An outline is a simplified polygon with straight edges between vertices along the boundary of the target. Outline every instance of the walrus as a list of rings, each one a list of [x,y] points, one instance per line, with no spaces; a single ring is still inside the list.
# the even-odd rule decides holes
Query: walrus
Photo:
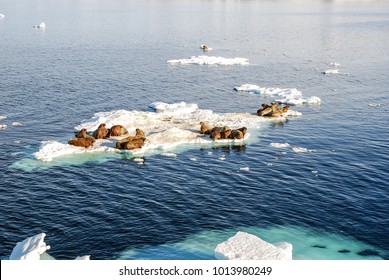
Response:
[[[108,135],[109,137],[114,136],[121,136],[126,134],[129,132],[121,125],[116,125],[112,126],[109,130]]]
[[[75,137],[78,138],[87,138],[87,130],[84,128],[82,129],[77,133],[76,133]]]
[[[209,49],[210,48],[206,45],[201,45],[200,48],[204,51],[208,51]]]
[[[71,145],[76,146],[83,147],[87,148],[93,146],[93,144],[95,141],[96,140],[92,137],[89,137],[89,136],[85,138],[73,138],[72,140],[68,141],[68,144]]]
[[[258,109],[257,111],[257,115],[260,116],[265,116],[269,114],[273,111],[272,106],[270,106],[267,104],[262,104],[262,108]]]
[[[231,129],[227,129],[220,132],[220,138],[223,139],[228,139],[230,136],[232,131]]]
[[[241,139],[245,136],[243,136],[243,132],[239,130],[235,129],[237,130],[232,130],[231,133],[230,138],[233,139]]]
[[[122,149],[130,150],[134,149],[138,149],[142,147],[143,146],[146,139],[147,138],[142,137],[140,138],[133,139],[124,143],[123,142]]]
[[[212,132],[210,137],[215,141],[219,139],[221,139],[221,135],[220,131],[216,130]]]
[[[143,142],[145,141],[145,135],[143,131],[141,129],[137,128],[136,131],[136,135],[134,136],[129,136],[125,138],[118,141],[117,140],[116,147],[116,148],[120,149],[124,149],[123,148],[126,142],[133,141],[137,139],[144,139]]]
[[[200,132],[203,134],[210,134],[211,132],[210,128],[208,124],[204,122],[200,122]]]
[[[227,126],[223,126],[225,127],[214,127],[211,129],[211,133],[215,131],[220,131],[218,132],[224,131],[229,129],[229,127]]]
[[[242,128],[237,129],[242,132],[244,138],[244,136],[245,136],[247,132],[247,128],[246,127],[242,127]]]
[[[103,123],[99,125],[97,129],[93,132],[92,136],[96,139],[102,139],[106,138],[108,133],[108,128],[107,130],[106,125],[107,124]]]
[[[289,108],[289,105],[286,105],[281,109],[283,113],[287,112]]]

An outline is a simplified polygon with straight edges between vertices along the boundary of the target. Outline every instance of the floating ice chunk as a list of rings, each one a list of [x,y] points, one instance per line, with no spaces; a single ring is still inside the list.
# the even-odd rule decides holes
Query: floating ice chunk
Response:
[[[0,18],[4,18],[6,16],[4,14],[0,14]]]
[[[20,126],[23,125],[19,122],[12,122],[12,126]]]
[[[133,159],[135,163],[136,162],[139,164],[144,164],[144,159],[142,158],[135,158]]]
[[[0,124],[0,129],[6,129],[7,127],[7,125],[3,125],[5,124],[1,125]]]
[[[197,158],[193,157],[191,157],[190,160],[193,161],[197,161]]]
[[[191,58],[187,59],[182,59],[168,60],[167,63],[174,64],[190,64],[209,65],[237,65],[235,64],[242,65],[247,65],[249,64],[249,60],[245,58],[229,58],[210,56],[203,55],[201,56],[192,56]]]
[[[83,255],[85,256],[80,256],[76,257],[75,261],[76,260],[90,260],[90,255]]]
[[[46,23],[42,22],[38,25],[33,25],[34,28],[38,28],[43,29],[45,28],[45,24]]]
[[[316,150],[310,150],[306,148],[300,147],[292,147],[292,150],[297,153],[301,153],[312,152]]]
[[[163,156],[175,158],[177,157],[177,154],[173,153],[162,153],[161,155]]]
[[[0,116],[0,121],[4,120],[8,117],[5,116]]]
[[[239,231],[237,234],[230,238],[226,241],[222,243],[218,244],[214,251],[215,258],[221,260],[292,260],[292,252],[293,248],[292,244],[284,242],[271,244],[265,241],[254,235],[244,232]]]
[[[317,104],[321,102],[320,98],[315,96],[308,98],[303,98],[302,92],[294,88],[286,88],[264,87],[259,87],[258,85],[250,84],[244,84],[233,89],[237,91],[242,91],[264,95],[268,95],[278,98],[274,100],[284,104],[294,105],[305,104]]]
[[[46,252],[46,251],[50,249],[50,246],[45,244],[44,239],[46,235],[45,233],[40,233],[40,234],[27,238],[23,241],[22,242],[18,242],[14,248],[9,259],[12,260],[40,260],[42,254]]]
[[[279,148],[286,148],[290,146],[288,143],[272,143],[270,144],[272,147]]]
[[[149,107],[153,109],[157,112],[160,113],[169,112],[170,114],[175,113],[175,114],[186,113],[190,113],[198,109],[198,105],[196,104],[188,104],[185,102],[175,103],[171,104],[160,102],[154,102],[149,105]]]
[[[385,105],[381,103],[380,103],[369,103],[368,106],[371,107],[381,107]]]
[[[340,64],[335,62],[331,62],[333,63],[330,63],[330,65],[336,68],[340,66]]]
[[[243,167],[239,169],[242,171],[248,171],[251,169],[248,167]]]
[[[340,73],[339,69],[329,69],[325,70],[321,73],[326,75],[331,74],[345,75],[349,75],[349,73],[341,72]]]

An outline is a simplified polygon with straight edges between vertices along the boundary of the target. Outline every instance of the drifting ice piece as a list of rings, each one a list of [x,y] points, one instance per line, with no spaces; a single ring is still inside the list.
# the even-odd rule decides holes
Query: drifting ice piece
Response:
[[[230,238],[226,241],[217,245],[214,251],[215,258],[221,260],[288,260],[292,260],[292,244],[286,242],[282,242],[273,244],[268,243],[256,236],[248,233],[242,232],[238,232],[236,235]]]
[[[46,235],[45,233],[40,233],[40,234],[27,238],[23,241],[22,242],[18,242],[14,248],[9,259],[12,260],[40,260],[40,256],[45,252],[50,249],[50,246],[45,244],[44,239]]]

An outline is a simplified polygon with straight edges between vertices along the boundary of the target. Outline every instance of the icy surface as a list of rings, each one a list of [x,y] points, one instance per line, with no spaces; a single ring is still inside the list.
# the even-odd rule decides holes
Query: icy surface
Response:
[[[77,154],[85,154],[101,152],[119,153],[124,152],[134,155],[155,154],[165,154],[181,145],[207,145],[211,146],[220,143],[240,144],[248,139],[251,134],[247,133],[244,139],[235,140],[229,139],[214,141],[207,135],[203,135],[199,134],[200,122],[204,121],[208,123],[212,126],[228,126],[233,129],[236,128],[247,127],[249,131],[252,129],[259,129],[264,125],[274,121],[285,120],[285,117],[273,118],[272,119],[259,117],[255,114],[243,113],[235,113],[219,114],[215,113],[210,110],[203,110],[198,108],[197,104],[188,104],[184,102],[170,104],[159,102],[154,102],[148,106],[155,111],[135,111],[117,110],[113,111],[96,113],[92,118],[84,121],[75,127],[77,131],[85,128],[89,131],[94,131],[102,123],[106,123],[107,128],[117,124],[122,124],[128,130],[130,135],[135,135],[135,129],[139,128],[143,130],[147,139],[145,145],[140,149],[128,151],[122,151],[115,148],[116,141],[128,135],[117,137],[113,137],[109,139],[97,139],[92,148],[86,148],[67,145],[67,141],[43,141],[39,150],[33,154],[36,159],[47,162],[59,157]],[[289,116],[297,116],[302,114],[296,111],[289,110],[286,115]],[[74,134],[67,139],[69,140],[74,137]]]
[[[272,143],[270,144],[272,147],[279,148],[286,148],[290,146],[288,143]]]
[[[12,260],[40,260],[42,254],[46,252],[46,251],[50,249],[50,246],[45,244],[44,239],[46,235],[45,233],[41,233],[34,236],[27,238],[23,241],[22,242],[18,242],[14,248],[9,259]]]
[[[216,259],[227,260],[225,259],[234,260],[292,260],[292,244],[284,242],[279,243],[271,244],[265,241],[254,235],[244,232],[238,232],[238,233],[224,242],[219,244],[215,249],[214,253]]]
[[[245,58],[229,58],[210,56],[202,55],[200,56],[192,56],[191,58],[185,59],[180,59],[168,60],[167,63],[174,64],[190,64],[209,65],[237,65],[235,64],[242,65],[247,65],[249,64],[249,60]]]
[[[243,84],[243,85],[233,88],[237,91],[242,91],[264,95],[269,95],[274,97],[276,101],[285,104],[293,105],[308,104],[320,104],[322,100],[318,97],[314,96],[307,98],[303,98],[302,92],[294,88],[285,88],[265,87],[261,87],[257,85],[253,84]]]

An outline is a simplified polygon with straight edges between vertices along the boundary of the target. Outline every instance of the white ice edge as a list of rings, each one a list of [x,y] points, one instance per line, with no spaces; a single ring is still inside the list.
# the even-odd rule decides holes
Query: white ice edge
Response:
[[[300,91],[295,88],[288,88],[266,87],[261,87],[257,85],[253,84],[244,84],[233,88],[237,91],[241,91],[259,94],[262,95],[267,95],[275,97],[275,101],[285,104],[291,105],[310,104],[321,104],[321,100],[318,96],[313,96],[308,98],[304,98],[301,91]]]

